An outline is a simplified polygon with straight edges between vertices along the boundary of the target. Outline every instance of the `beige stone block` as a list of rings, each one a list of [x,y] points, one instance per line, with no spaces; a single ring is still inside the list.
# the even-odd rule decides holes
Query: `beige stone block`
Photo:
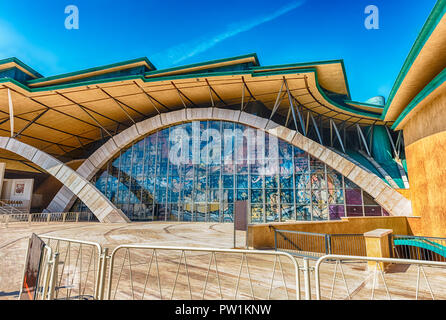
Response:
[[[392,213],[393,215],[402,216],[412,216],[413,214],[412,208],[411,201],[406,199],[402,199],[393,209],[392,207]]]
[[[68,203],[75,195],[67,186],[63,186],[59,191],[57,194],[57,199],[62,200],[64,204],[65,207],[67,202]]]
[[[304,136],[302,134],[298,133],[296,133],[292,141],[292,144],[300,149],[302,149]]]
[[[335,152],[330,150],[331,151],[331,155],[327,158],[327,164],[331,166],[331,167],[339,172],[338,168],[340,163],[344,158]]]
[[[115,143],[114,139],[109,139],[109,140],[96,150],[88,159],[92,165],[96,167],[98,169],[102,168],[110,159],[112,159],[115,154],[119,152],[119,150]]]
[[[383,189],[375,199],[376,202],[385,208],[385,210],[391,213],[391,208],[393,207],[394,203],[394,192],[398,193],[390,187],[386,185]]]
[[[65,186],[62,186],[62,187],[58,192],[49,205],[48,204],[47,210],[51,212],[61,212],[69,210],[76,199],[74,193]]]
[[[348,160],[344,158],[342,158],[342,160],[338,163],[337,168],[334,168],[338,171],[343,175],[346,176],[350,175],[349,174],[353,169],[356,165]]]
[[[141,136],[136,128],[136,125],[133,125],[120,133],[114,136],[113,139],[115,142],[118,149],[121,149],[128,145],[132,142],[139,138]]]
[[[259,129],[263,129],[266,127],[268,120],[245,112],[241,112],[239,122],[246,125]]]
[[[130,220],[128,218],[121,210],[117,209],[118,210],[113,210],[105,215],[104,220],[104,222],[113,223],[119,223],[130,222]]]
[[[49,205],[48,204],[47,211],[52,212],[63,212],[65,207],[64,208],[64,204],[60,202],[55,199],[53,199]]]
[[[273,130],[274,129],[278,129],[276,128],[281,127],[281,125],[274,122],[275,121],[270,120],[267,124],[266,128],[265,126],[265,131]]]
[[[88,159],[96,168],[100,169],[112,156],[106,152],[105,148],[101,147],[95,151]]]
[[[320,155],[319,156],[319,160],[320,160],[325,163],[326,163],[327,159],[329,158],[331,154],[330,154],[332,151],[322,146],[322,151]]]
[[[100,221],[104,221],[103,220],[106,214],[112,210],[117,210],[112,203],[99,192],[95,187],[90,184],[86,184],[78,194],[78,196]]]
[[[145,135],[150,133],[156,131],[162,127],[161,117],[162,116],[158,115],[137,123],[136,125],[138,128],[138,130],[141,135]]]
[[[84,178],[88,181],[94,176],[99,169],[94,166],[89,159],[86,159],[82,164],[76,171],[80,176]]]
[[[31,161],[41,168],[45,170],[48,170],[61,164],[61,162],[49,155],[39,150],[34,156]]]
[[[362,188],[362,189],[367,190],[367,187],[370,183],[370,181],[375,175],[364,170],[365,169],[360,168],[360,170],[355,179],[356,181],[355,183]]]
[[[320,159],[320,157],[325,148],[318,143],[313,141],[310,144],[308,153],[309,152],[312,156],[317,158]]]
[[[189,108],[186,110],[186,114],[187,120],[193,121],[206,120],[212,119],[212,108]]]
[[[314,142],[310,139],[304,136],[302,136],[302,145],[301,149],[307,152],[309,151],[310,144]]]
[[[354,182],[359,186],[357,178],[357,176],[361,173],[362,169],[359,167],[355,165],[355,166],[347,176],[347,178]]]
[[[88,201],[88,206],[92,212],[94,212],[97,217],[99,218],[103,218],[105,214],[104,211],[108,210],[110,206],[108,202],[103,198],[99,197],[90,197]]]
[[[0,148],[5,149],[6,149],[6,147],[8,143],[10,138],[8,137],[0,137]]]
[[[74,173],[75,173],[75,171],[67,166],[63,166],[58,172],[55,176],[55,177],[65,185],[65,183],[70,175]]]
[[[298,133],[294,130],[292,130],[282,126],[276,129],[277,135],[278,138],[283,140],[289,143],[292,143],[294,136]]]
[[[223,121],[238,122],[239,117],[241,112],[239,111],[231,110],[227,109],[215,108],[213,111],[213,115],[214,119]]]
[[[103,148],[104,152],[107,156],[113,155],[115,154],[120,150],[113,139],[111,138],[100,147]]]
[[[174,111],[170,112],[161,114],[161,119],[163,126],[168,126],[178,124],[183,122],[187,120],[186,114],[186,110],[184,109]]]
[[[87,183],[87,181],[82,178],[75,172],[74,172],[70,175],[69,175],[64,184],[68,188],[75,194],[77,194]]]
[[[8,143],[6,147],[6,149],[23,157],[31,161],[35,154],[37,153],[38,149],[34,147],[28,145],[17,140],[10,138]]]
[[[47,172],[52,175],[55,176],[62,167],[64,167],[64,164],[60,163],[62,164],[56,165],[56,166],[49,169],[47,169]]]
[[[382,181],[378,176],[371,181],[370,185],[367,186],[367,191],[374,199],[383,191],[386,186],[386,183]]]

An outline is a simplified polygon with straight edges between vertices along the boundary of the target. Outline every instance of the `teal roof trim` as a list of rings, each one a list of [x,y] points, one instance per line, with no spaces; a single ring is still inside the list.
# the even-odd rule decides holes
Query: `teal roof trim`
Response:
[[[110,69],[116,67],[123,66],[139,62],[144,62],[148,64],[151,69],[156,69],[150,61],[145,57],[124,61],[112,64],[82,70],[63,74],[54,76],[46,77],[38,79],[31,80],[26,84],[33,84],[56,80],[89,73],[99,71]]]
[[[376,114],[355,110],[352,109],[346,106],[342,106],[335,102],[326,95],[319,85],[316,68],[306,68],[304,69],[299,69],[297,73],[296,70],[280,70],[276,71],[254,72],[252,70],[232,71],[210,73],[206,73],[189,75],[180,75],[160,77],[150,78],[146,78],[142,75],[133,75],[109,78],[99,79],[81,82],[71,83],[35,88],[30,88],[27,86],[20,84],[12,78],[6,78],[0,79],[0,83],[11,82],[30,92],[38,92],[62,89],[74,87],[90,85],[120,81],[141,79],[144,82],[153,82],[180,79],[210,77],[229,75],[239,75],[248,74],[253,77],[284,74],[303,73],[315,73],[315,78],[316,86],[320,93],[329,103],[342,110],[361,116],[369,117],[377,120],[380,118]]]
[[[423,89],[408,105],[399,116],[394,123],[392,127],[395,130],[407,115],[411,112],[428,96],[446,81],[446,68],[441,72],[425,87]]]
[[[164,73],[178,71],[186,69],[199,67],[209,65],[239,60],[247,58],[253,58],[255,59],[255,63],[258,67],[260,65],[259,60],[256,53],[251,53],[253,54],[248,54],[244,55],[221,59],[208,61],[204,62],[186,65],[175,67],[146,72],[144,75],[146,76],[150,76]]]
[[[396,94],[413,63],[418,56],[425,44],[428,39],[446,12],[446,0],[439,0],[434,7],[417,38],[410,51],[399,73],[393,86],[386,104],[382,116],[382,120],[386,115],[388,110]]]
[[[375,108],[383,110],[382,109],[385,107],[382,105],[378,105],[364,102],[360,102],[351,100],[346,100],[343,102],[348,103],[355,104],[363,106]]]
[[[9,58],[0,60],[0,65],[8,63],[15,63],[23,68],[29,72],[37,78],[39,78],[43,77],[42,75],[27,65],[25,64],[20,60],[14,57]]]
[[[347,90],[347,96],[350,100],[352,98],[351,97],[349,85],[347,78],[345,66],[344,61],[343,59],[337,59],[333,60],[317,61],[311,62],[299,63],[289,64],[277,65],[265,66],[253,67],[252,70],[273,69],[288,68],[307,67],[316,65],[331,64],[340,63],[343,71],[343,75],[345,83]]]

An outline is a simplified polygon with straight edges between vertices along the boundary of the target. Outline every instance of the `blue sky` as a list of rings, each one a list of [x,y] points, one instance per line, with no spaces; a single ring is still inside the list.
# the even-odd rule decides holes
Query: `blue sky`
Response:
[[[153,0],[149,1],[83,0],[33,1],[0,1],[0,59],[15,56],[45,76],[49,76],[146,56],[159,69],[257,52],[261,65],[269,65],[338,59],[344,59],[351,93],[354,100],[363,101],[375,95],[384,95],[386,99],[412,45],[435,4],[435,0],[348,0],[287,0],[263,1],[257,0],[193,1]],[[369,30],[364,27],[365,14],[364,10],[370,4],[379,8],[379,30]],[[64,25],[67,15],[64,11],[67,5],[76,5],[79,10],[79,30],[67,30]]]

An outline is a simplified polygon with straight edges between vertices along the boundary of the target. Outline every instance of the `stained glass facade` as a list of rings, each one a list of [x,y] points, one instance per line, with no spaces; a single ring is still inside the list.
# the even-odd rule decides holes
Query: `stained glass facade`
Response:
[[[389,215],[369,195],[348,179],[307,153],[265,132],[239,124],[221,121],[202,121],[185,123],[156,132],[133,144],[108,163],[93,179],[98,189],[103,193],[132,220],[202,221],[219,222],[233,222],[235,201],[246,201],[251,223],[298,220],[338,220],[342,217],[373,216]],[[72,210],[88,210],[79,200]]]

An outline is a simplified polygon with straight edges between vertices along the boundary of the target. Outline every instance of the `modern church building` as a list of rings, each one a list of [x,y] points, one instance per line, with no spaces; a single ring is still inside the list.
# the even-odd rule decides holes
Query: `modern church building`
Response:
[[[251,224],[305,221],[338,221],[344,218],[367,217],[417,217],[417,231],[426,236],[446,236],[446,69],[446,6],[444,1],[439,1],[426,22],[402,67],[387,101],[382,97],[374,97],[365,102],[353,101],[346,76],[346,66],[339,60],[263,66],[254,54],[159,70],[146,57],[46,78],[15,58],[0,60],[0,161],[4,163],[0,183],[3,211],[11,207],[34,212],[69,212],[90,211],[101,222],[162,221],[187,221],[232,222],[237,212],[243,212]]]

